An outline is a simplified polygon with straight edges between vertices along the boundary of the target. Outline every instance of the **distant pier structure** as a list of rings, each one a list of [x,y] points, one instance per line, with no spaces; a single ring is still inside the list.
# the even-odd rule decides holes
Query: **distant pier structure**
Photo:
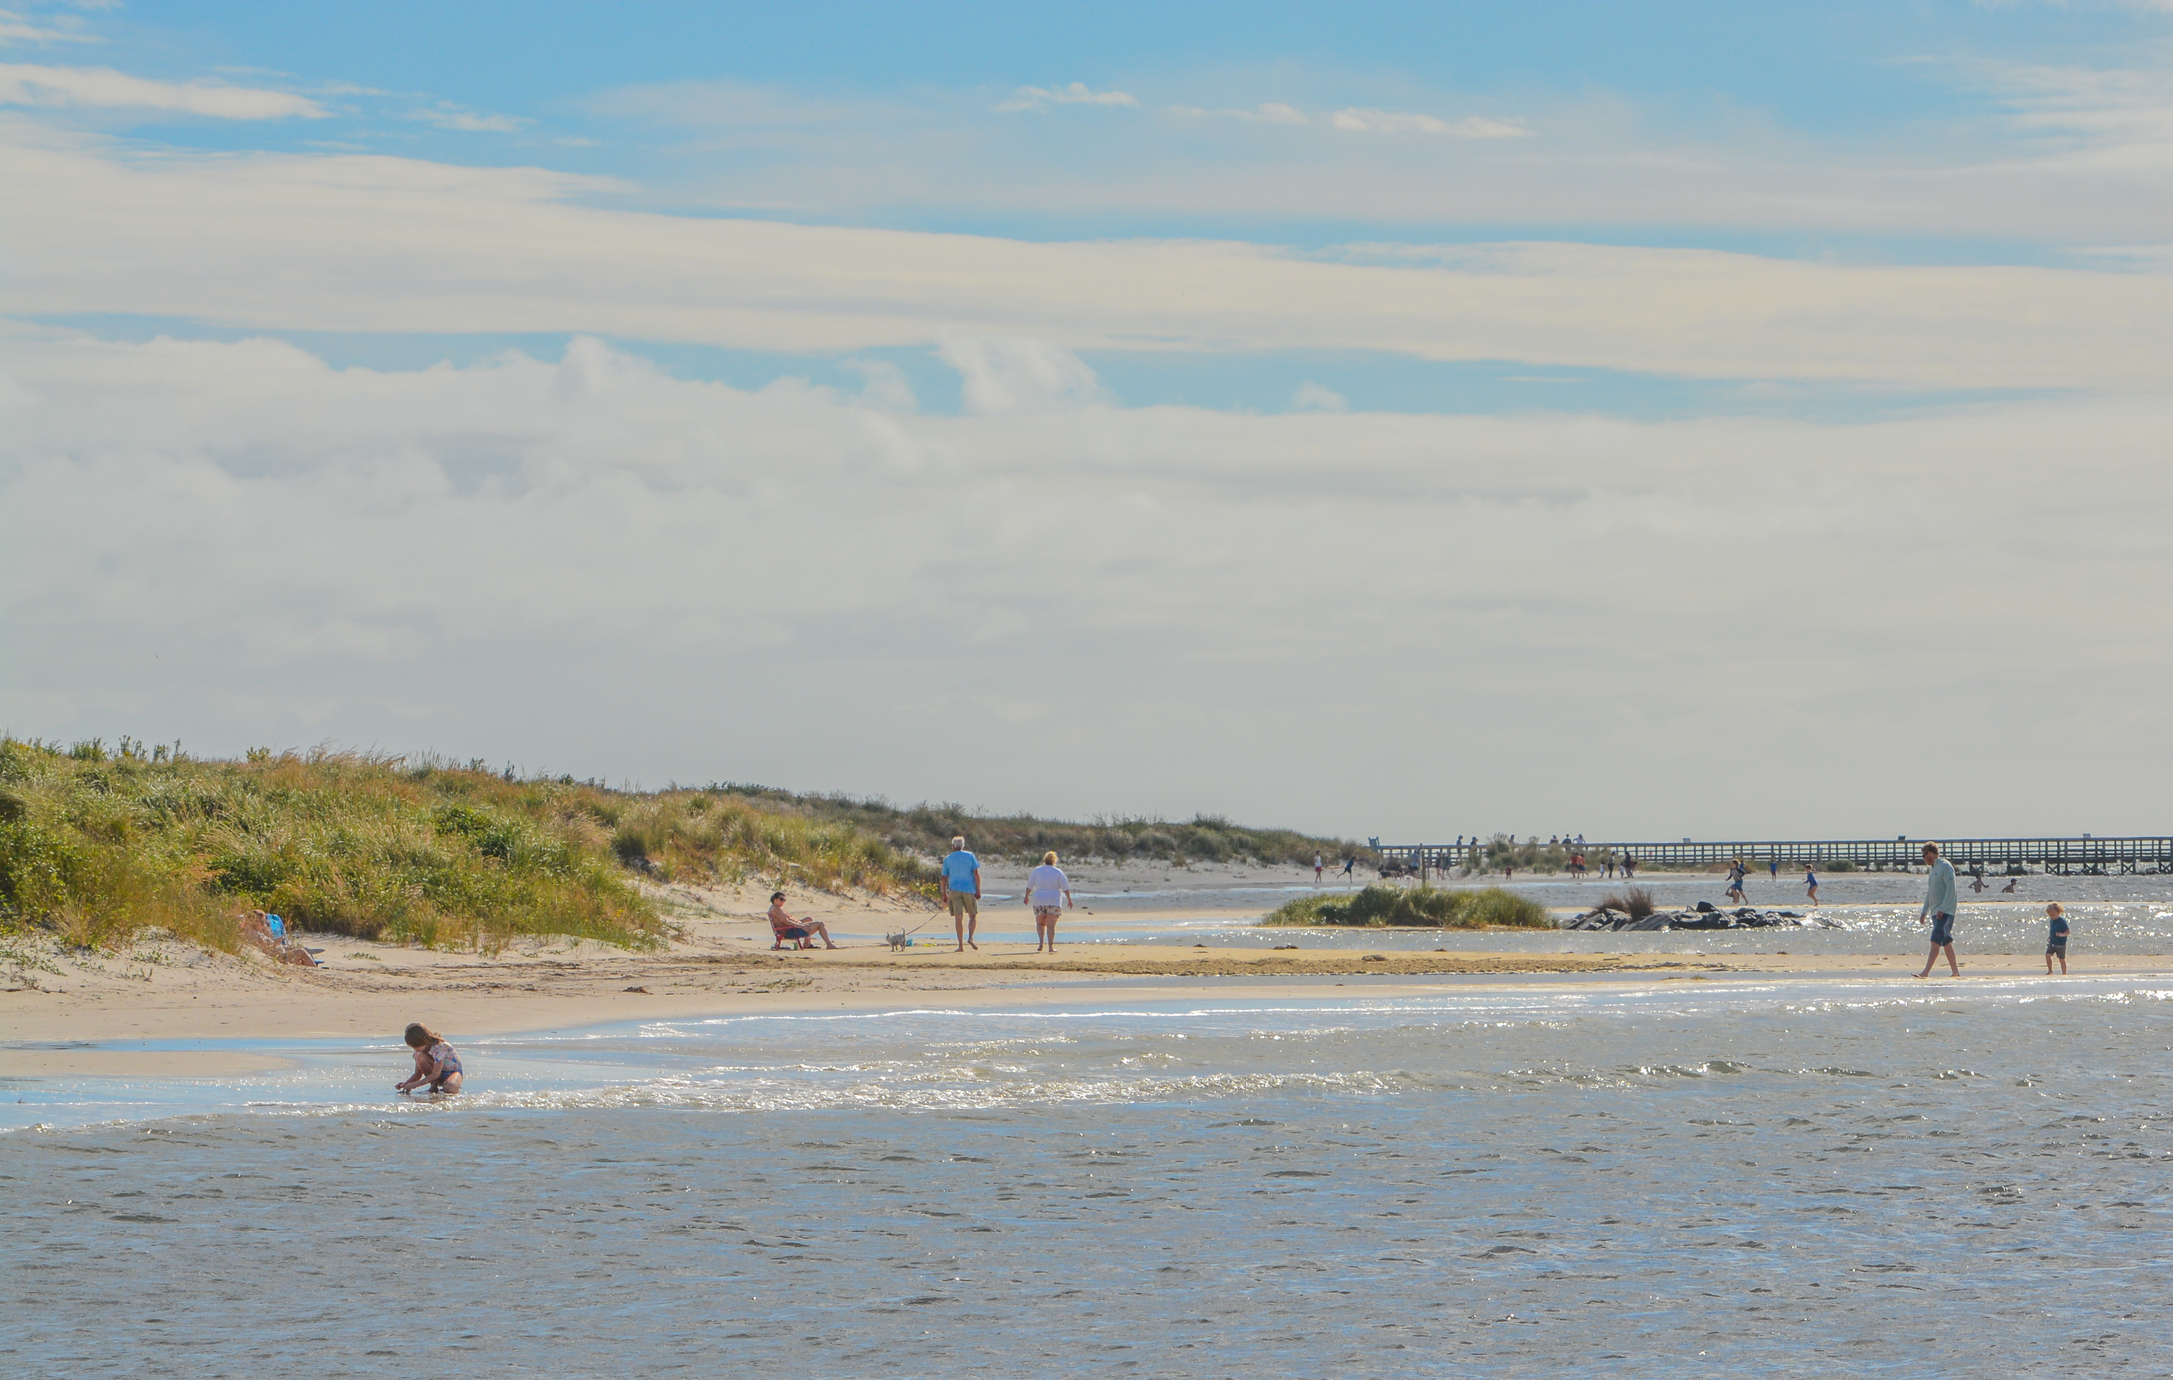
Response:
[[[1784,867],[1823,866],[1845,861],[1861,869],[1919,866],[1924,839],[1749,840],[1593,843],[1563,846],[1564,850],[1582,852],[1591,868],[1598,872],[1608,852],[1635,857],[1638,868],[1664,871],[1724,864],[1738,858],[1748,865],[1764,865],[1777,858]],[[2086,836],[1980,839],[1939,839],[1943,855],[1960,871],[2015,875],[2033,870],[2056,875],[2128,875],[2173,873],[2173,836],[2099,837]],[[1485,841],[1466,844],[1372,845],[1384,864],[1396,862],[1418,871],[1454,870],[1474,863]]]

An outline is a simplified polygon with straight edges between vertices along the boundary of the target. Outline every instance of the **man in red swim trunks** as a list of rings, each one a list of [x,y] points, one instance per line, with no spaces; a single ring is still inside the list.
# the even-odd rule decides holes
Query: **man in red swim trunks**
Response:
[[[773,949],[785,948],[787,940],[793,941],[790,948],[813,948],[812,937],[819,934],[826,948],[834,949],[838,947],[831,940],[825,924],[806,916],[796,920],[784,909],[785,893],[781,891],[773,893],[768,914],[774,936]]]

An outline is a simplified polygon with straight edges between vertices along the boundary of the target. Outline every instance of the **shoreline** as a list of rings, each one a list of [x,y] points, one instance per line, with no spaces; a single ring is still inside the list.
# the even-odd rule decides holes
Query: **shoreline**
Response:
[[[1303,949],[1168,942],[1166,932],[1180,921],[1253,925],[1259,912],[1212,906],[1080,910],[1078,918],[1103,930],[1162,930],[1151,943],[1068,940],[1054,955],[1036,955],[1031,943],[989,941],[961,956],[953,950],[947,919],[909,901],[803,894],[795,905],[851,938],[837,950],[771,952],[766,886],[654,888],[671,910],[677,934],[664,948],[644,953],[566,938],[528,940],[495,954],[447,951],[305,933],[299,941],[322,952],[318,969],[281,965],[254,951],[233,957],[155,935],[114,951],[69,950],[47,935],[0,935],[0,1010],[0,1077],[208,1077],[247,1072],[232,1051],[94,1049],[105,1044],[372,1037],[394,1042],[406,1022],[419,1019],[455,1039],[588,1027],[629,1021],[823,1012],[864,1013],[934,1003],[964,1010],[1046,1004],[1058,993],[1116,1000],[1226,999],[1235,987],[1261,997],[1311,998],[1347,985],[1374,995],[1421,995],[1497,981],[1636,982],[1762,977],[1907,980],[1923,963],[1922,949],[1877,953],[1496,950],[1487,948],[1385,949],[1345,946],[1339,935],[1293,928],[1276,934],[1308,939]],[[2173,974],[2173,958],[2159,954],[2086,954],[2075,977]],[[2042,975],[2042,953],[1964,953],[1966,978]],[[922,926],[915,947],[894,953],[868,934]],[[983,923],[1011,928],[1025,919],[987,905]],[[1776,947],[1802,932],[1772,931]]]
[[[491,964],[393,966],[359,977],[238,960],[205,967],[195,990],[169,988],[21,990],[0,994],[0,1077],[214,1078],[283,1067],[278,1056],[221,1049],[112,1049],[112,1044],[365,1037],[394,1043],[404,1022],[420,1018],[457,1040],[583,1028],[626,1022],[804,1014],[868,1014],[905,1009],[1001,1010],[1068,1000],[1126,1001],[1312,999],[1346,988],[1371,998],[1418,997],[1507,983],[1565,985],[1778,979],[1806,982],[1882,979],[1909,986],[1922,959],[1899,955],[1547,955],[1469,952],[1384,955],[1358,950],[1313,949],[1296,956],[1269,951],[1138,946],[1037,958],[1029,947],[1006,945],[966,954],[889,955],[866,949],[794,954],[624,956],[577,961],[514,959]],[[1946,992],[1971,980],[2043,977],[2040,956],[1985,954],[1966,960],[1961,981],[1936,972],[1922,987]],[[2075,978],[2173,976],[2173,964],[2156,954],[2095,956]]]

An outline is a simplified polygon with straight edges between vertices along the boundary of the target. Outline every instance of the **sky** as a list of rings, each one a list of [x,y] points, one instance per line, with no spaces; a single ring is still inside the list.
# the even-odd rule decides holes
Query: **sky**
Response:
[[[0,3],[0,729],[54,741],[126,735],[206,754],[330,744],[647,785],[735,781],[1057,816],[1209,814],[1395,843],[1501,832],[1624,839],[2166,833],[2166,597],[2173,580],[2173,3],[2011,3],[912,6]]]

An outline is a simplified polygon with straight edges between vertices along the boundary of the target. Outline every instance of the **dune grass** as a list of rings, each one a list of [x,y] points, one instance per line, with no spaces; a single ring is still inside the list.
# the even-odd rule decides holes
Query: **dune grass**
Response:
[[[932,891],[929,865],[849,826],[823,823],[706,791],[630,793],[570,781],[521,780],[472,766],[325,750],[305,754],[252,751],[246,761],[203,760],[123,739],[115,752],[94,739],[68,747],[0,737],[0,927],[36,926],[77,944],[108,945],[153,927],[230,952],[240,946],[236,914],[260,906],[302,928],[363,938],[494,948],[521,934],[572,935],[638,948],[659,942],[670,926],[636,879],[728,880],[776,879],[814,888],[892,893]]]
[[[1314,855],[1372,861],[1372,851],[1352,841],[1280,829],[1250,828],[1215,815],[1197,815],[1189,821],[1173,822],[1154,817],[1103,817],[1084,822],[1048,820],[1029,815],[988,815],[953,804],[926,804],[900,808],[886,801],[839,795],[801,794],[760,786],[721,782],[711,791],[827,823],[845,824],[889,843],[894,849],[933,856],[948,852],[951,837],[965,835],[970,849],[986,857],[1027,860],[1053,849],[1064,859],[1124,861],[1207,862],[1310,865]]]
[[[1623,913],[1636,922],[1650,917],[1656,911],[1656,904],[1650,891],[1642,887],[1630,886],[1621,890],[1611,892],[1599,903],[1599,907]]]
[[[1471,890],[1373,885],[1354,893],[1303,897],[1288,903],[1268,915],[1261,923],[1276,926],[1417,927],[1471,929],[1498,927],[1519,928],[1553,928],[1555,923],[1548,911],[1537,903],[1499,887]]]

